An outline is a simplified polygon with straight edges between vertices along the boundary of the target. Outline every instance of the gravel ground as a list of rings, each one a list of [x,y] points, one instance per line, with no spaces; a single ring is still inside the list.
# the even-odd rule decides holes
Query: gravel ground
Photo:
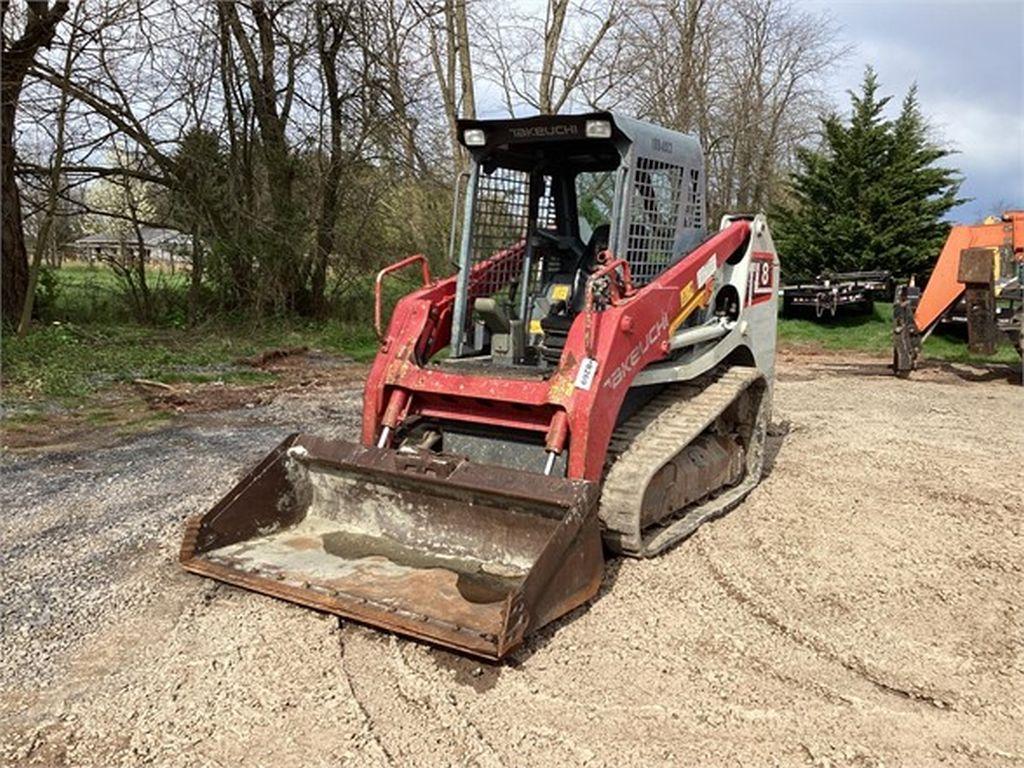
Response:
[[[504,666],[487,665],[186,574],[175,563],[183,518],[210,506],[250,464],[293,429],[351,438],[358,422],[359,393],[351,390],[284,395],[262,408],[186,417],[179,425],[104,448],[4,458],[0,524],[0,763],[16,765],[529,765],[1020,765],[1024,758],[1024,389],[963,372],[932,370],[907,383],[890,378],[879,362],[794,358],[780,360],[771,473],[744,504],[657,560],[610,562],[599,599],[537,634]]]

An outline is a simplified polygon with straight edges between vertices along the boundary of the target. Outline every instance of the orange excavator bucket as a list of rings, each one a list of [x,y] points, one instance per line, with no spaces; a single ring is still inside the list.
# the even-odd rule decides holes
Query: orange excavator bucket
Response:
[[[487,658],[498,659],[521,643],[524,635],[588,600],[599,588],[603,567],[595,484],[475,464],[459,457],[426,452],[374,448],[294,434],[282,443],[207,514],[189,521],[181,552],[182,565],[194,573]]]

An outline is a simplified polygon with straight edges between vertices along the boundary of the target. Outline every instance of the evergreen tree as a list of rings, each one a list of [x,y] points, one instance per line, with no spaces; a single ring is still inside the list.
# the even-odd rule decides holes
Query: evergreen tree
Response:
[[[956,171],[935,165],[951,152],[932,143],[917,101],[916,87],[910,89],[895,122],[883,117],[891,97],[880,97],[877,76],[868,67],[859,93],[850,93],[852,109],[848,121],[833,113],[822,117],[822,149],[801,148],[797,155],[797,169],[790,178],[788,202],[773,213],[774,230],[786,272],[793,277],[811,277],[825,271],[887,269],[900,276],[924,272],[936,257],[949,229],[941,218],[962,200],[956,197],[960,182]]]

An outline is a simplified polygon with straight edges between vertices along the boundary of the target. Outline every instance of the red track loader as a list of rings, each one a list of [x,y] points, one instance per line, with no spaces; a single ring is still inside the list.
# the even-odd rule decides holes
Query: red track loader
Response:
[[[641,557],[655,555],[742,500],[761,476],[772,391],[779,263],[763,216],[725,216],[716,232],[706,227],[704,162],[696,138],[607,112],[459,123],[459,137],[472,159],[465,189],[455,276],[432,281],[424,256],[414,256],[382,271],[377,280],[379,350],[365,386],[360,442],[333,442],[306,435],[291,435],[205,515],[190,519],[180,555],[185,568],[199,574],[487,658],[500,659],[535,630],[594,597],[601,582],[606,550]],[[423,286],[398,301],[385,331],[380,325],[381,285],[397,270],[422,269]]]

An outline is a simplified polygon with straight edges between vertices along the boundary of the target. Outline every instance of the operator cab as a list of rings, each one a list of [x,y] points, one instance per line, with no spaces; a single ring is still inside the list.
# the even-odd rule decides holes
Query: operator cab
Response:
[[[471,156],[458,258],[459,276],[453,317],[452,358],[486,358],[499,364],[548,368],[558,363],[572,322],[585,307],[588,278],[602,263],[602,256],[609,250],[629,261],[635,286],[643,286],[705,238],[702,155],[696,138],[602,111],[585,115],[543,116],[513,120],[458,121],[459,140]]]

